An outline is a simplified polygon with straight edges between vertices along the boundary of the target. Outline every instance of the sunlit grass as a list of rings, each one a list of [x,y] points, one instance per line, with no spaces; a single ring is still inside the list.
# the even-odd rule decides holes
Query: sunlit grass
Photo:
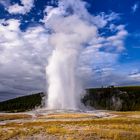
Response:
[[[25,119],[33,117],[31,115],[23,114],[3,114],[1,115],[0,116],[0,121],[9,120],[21,119]]]
[[[50,114],[46,116],[42,116],[38,118],[54,119],[73,119],[82,118],[95,117],[93,114],[89,114],[79,113],[80,114],[76,113],[74,114],[70,113],[68,114]]]
[[[66,120],[60,121],[49,121],[45,122],[44,119],[39,121],[38,120],[29,122],[19,123],[12,122],[0,126],[0,140],[7,140],[10,138],[16,138],[26,140],[28,136],[35,136],[39,135],[41,140],[42,136],[50,136],[50,140],[52,136],[58,138],[56,139],[77,140],[95,140],[93,139],[100,140],[140,140],[140,119],[138,118],[133,118],[127,117],[131,115],[136,115],[140,114],[140,112],[127,112],[123,113],[117,112],[112,112],[112,114],[117,114],[118,116],[114,118],[104,118],[88,120],[80,120],[64,121]],[[60,117],[64,118],[71,117],[67,114],[62,114],[64,115],[58,117]],[[72,116],[74,115],[73,113]]]
[[[140,111],[131,111],[133,112],[129,111],[125,112],[119,111],[116,112],[115,110],[114,112],[112,111],[111,113],[119,115],[124,115],[122,116],[127,115],[140,115]]]

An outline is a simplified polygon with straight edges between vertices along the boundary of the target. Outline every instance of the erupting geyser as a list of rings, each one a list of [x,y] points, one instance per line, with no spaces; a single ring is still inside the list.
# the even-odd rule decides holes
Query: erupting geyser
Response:
[[[79,80],[77,74],[77,68],[79,56],[83,46],[90,41],[93,36],[95,36],[96,32],[96,27],[92,25],[87,21],[89,20],[85,20],[84,14],[87,15],[88,13],[85,7],[85,3],[80,1],[81,0],[61,0],[58,7],[56,8],[48,8],[47,25],[49,28],[51,32],[49,36],[49,41],[48,39],[49,44],[53,49],[52,54],[49,59],[48,64],[47,68],[46,66],[46,71],[48,83],[48,98],[46,102],[47,108],[50,109],[78,109],[79,100],[80,100],[81,85],[79,85]],[[84,13],[80,12],[83,11]]]
[[[54,50],[52,55],[49,61],[49,64],[47,68],[48,80],[49,80],[48,97],[48,108],[51,109],[75,109],[77,108],[76,99],[76,93],[78,93],[77,89],[76,88],[76,77],[75,73],[76,69],[77,56],[78,50],[70,47],[71,46],[63,46],[62,44],[62,47],[56,46],[55,50]]]

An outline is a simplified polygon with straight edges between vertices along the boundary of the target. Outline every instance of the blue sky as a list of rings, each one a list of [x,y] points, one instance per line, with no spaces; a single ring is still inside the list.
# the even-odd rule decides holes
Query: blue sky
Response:
[[[136,0],[122,0],[124,1],[118,0],[108,0],[102,4],[102,0],[89,0],[92,6],[90,7],[90,11],[93,15],[94,13],[98,14],[100,12],[107,12],[107,13],[112,11],[120,14],[121,16],[121,17],[118,23],[125,24],[126,26],[126,28],[129,34],[125,42],[126,43],[125,47],[126,45],[125,55],[122,55],[120,61],[124,63],[128,63],[132,61],[140,61],[140,51],[139,47],[140,45],[140,41],[139,37],[140,37],[138,34],[140,33],[140,1]],[[137,8],[134,10],[135,5],[137,5]],[[127,52],[127,56],[126,54]]]
[[[47,21],[45,20],[48,14],[46,10],[45,10],[47,6],[51,6],[55,9],[58,5],[59,1],[51,0],[1,0],[0,3],[0,52],[0,68],[1,66],[0,75],[0,100],[5,100],[5,99],[23,95],[41,91],[45,91],[46,87],[45,68],[47,64],[48,55],[51,53],[51,49],[47,45],[47,39],[48,35],[47,30]],[[81,56],[80,66],[81,74],[85,82],[85,87],[99,87],[103,85],[139,85],[140,83],[140,0],[106,0],[105,2],[102,0],[87,0],[84,9],[81,8],[80,10],[88,10],[90,16],[93,16],[93,20],[92,24],[97,27],[98,32],[98,36],[97,40],[96,44],[93,43],[91,48],[85,45],[85,49],[86,48]],[[77,5],[82,7],[81,1],[77,0],[72,5],[72,10]],[[84,17],[83,21],[84,20],[90,21],[90,19]],[[79,11],[83,14],[87,13],[84,11]],[[100,46],[99,49],[95,47]],[[8,95],[4,93],[8,93],[9,97]],[[101,42],[98,40],[102,40]],[[98,41],[101,43],[97,43]]]

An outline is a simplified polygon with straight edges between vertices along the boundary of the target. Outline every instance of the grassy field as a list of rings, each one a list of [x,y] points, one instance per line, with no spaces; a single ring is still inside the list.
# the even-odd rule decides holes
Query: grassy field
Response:
[[[29,115],[25,114],[15,115],[11,114],[11,118],[9,113],[7,118],[6,114],[3,117],[3,121],[1,121],[0,128],[0,140],[140,140],[140,112],[109,112],[110,115],[113,115],[113,117],[98,118],[92,114],[81,114],[83,113],[77,114],[59,114],[39,115],[34,119]],[[11,121],[10,122],[6,122],[8,117]],[[86,121],[82,118],[87,118]],[[88,119],[90,116],[92,118]],[[19,120],[19,121],[13,121],[15,120]],[[21,122],[20,119],[22,120]]]
[[[16,114],[18,115],[14,114],[10,115],[4,114],[2,115],[0,115],[0,121],[11,120],[20,119],[24,119],[31,118],[31,116],[26,114]]]

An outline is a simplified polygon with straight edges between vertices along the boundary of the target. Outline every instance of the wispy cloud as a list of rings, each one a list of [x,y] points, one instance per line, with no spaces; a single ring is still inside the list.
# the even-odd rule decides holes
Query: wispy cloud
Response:
[[[138,2],[136,3],[132,6],[132,12],[135,13],[139,7],[139,3]]]
[[[12,5],[10,5],[10,1],[8,0],[3,1],[5,0],[1,0],[0,3],[0,4],[4,5],[7,11],[11,14],[20,14],[24,15],[30,12],[31,8],[32,9],[34,5],[34,0],[20,0],[22,5],[22,6],[16,3]]]
[[[68,24],[72,25],[75,30],[79,29],[74,25],[77,25],[77,22],[73,22],[76,20],[71,20],[65,23],[59,21],[57,17],[56,12],[59,13],[63,12],[62,9],[58,9],[58,7],[48,7],[44,11],[44,17],[42,21],[46,26],[38,24],[38,25],[32,27],[28,27],[24,32],[20,29],[21,21],[14,19],[4,20],[0,20],[0,91],[10,91],[18,95],[21,94],[25,94],[31,92],[41,91],[45,88],[46,84],[45,75],[45,68],[49,57],[51,52],[52,47],[48,45],[49,39],[49,35],[46,29],[48,23],[47,21],[49,17],[45,14],[51,14],[54,18],[55,21],[53,25],[57,30],[61,32],[61,29],[66,32],[74,33],[70,32],[67,23],[72,22],[75,24]],[[84,3],[80,3],[72,5],[73,9],[77,12],[77,15],[81,14],[80,20],[84,19],[86,26],[93,26],[97,30],[91,39],[86,45],[81,54],[80,59],[78,65],[78,70],[79,75],[83,78],[84,83],[87,87],[91,86],[95,86],[108,85],[116,83],[117,85],[130,84],[134,84],[139,82],[139,74],[135,75],[130,75],[127,66],[116,66],[119,65],[118,59],[120,55],[125,47],[125,38],[129,35],[124,25],[119,25],[114,23],[120,18],[118,14],[113,12],[109,14],[103,13],[99,13],[96,15],[90,15],[86,9],[83,10]],[[12,7],[10,13],[15,14],[26,14],[30,11],[33,6],[33,0],[22,0],[23,6],[19,7],[21,5],[10,5],[14,7]],[[104,30],[101,34],[99,31],[104,28],[110,30],[108,31],[112,34],[104,35]],[[128,64],[129,67],[134,68],[138,68],[139,64],[133,67]],[[72,16],[67,19],[77,19],[77,17]],[[75,0],[69,0],[69,2],[75,3]],[[85,29],[82,34],[86,35]],[[139,7],[135,6],[135,10]],[[90,21],[90,23],[87,24],[87,21]],[[65,0],[62,1],[64,2],[68,3]],[[65,31],[63,28],[65,24]],[[84,30],[82,28],[79,30]]]
[[[8,7],[10,4],[10,0],[0,0],[0,4],[4,6],[4,7]]]
[[[44,88],[46,83],[45,78],[45,67],[52,48],[48,44],[48,34],[45,29],[42,25],[38,25],[35,27],[28,27],[26,31],[22,32],[19,27],[21,23],[21,20],[11,19],[7,20],[0,20],[0,65],[1,69],[0,70],[0,91],[12,91],[15,93],[21,94],[38,91],[42,91]],[[123,44],[125,35],[127,37],[127,32],[123,25],[116,26],[116,34],[107,37],[101,36],[97,31],[95,36],[92,40],[89,46],[84,49],[79,63],[79,67],[84,78],[88,77],[87,75],[94,75],[93,69],[97,67],[101,64],[103,65],[102,67],[114,64],[117,60],[119,55],[118,51],[114,53],[105,50],[105,51],[100,52],[100,48],[104,47],[104,44],[108,48],[114,48],[117,50],[120,50],[120,48],[124,48]],[[98,29],[102,28],[113,22],[109,20],[112,16],[112,14],[108,15],[104,14],[104,18],[100,13],[97,18],[97,16],[92,16],[98,19],[98,23],[101,26],[97,26],[95,21],[93,25]],[[87,84],[91,80],[87,79]],[[45,22],[45,14],[43,22]],[[56,23],[58,22],[56,19]],[[104,24],[102,24],[104,20]],[[5,85],[7,86],[5,89]]]

